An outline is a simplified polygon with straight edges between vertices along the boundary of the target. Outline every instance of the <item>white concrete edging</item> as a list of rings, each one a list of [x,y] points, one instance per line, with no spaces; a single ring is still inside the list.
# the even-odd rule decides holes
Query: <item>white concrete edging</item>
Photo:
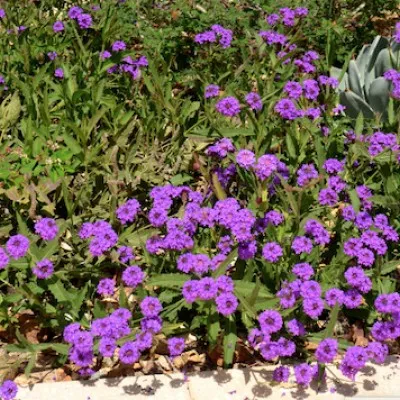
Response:
[[[223,371],[208,371],[186,376],[182,373],[167,375],[154,375],[105,379],[101,379],[93,381],[78,381],[51,383],[42,383],[24,387],[19,386],[18,400],[118,400],[122,399],[149,400],[245,400],[267,399],[269,400],[306,399],[310,400],[319,399],[343,400],[348,399],[393,399],[400,400],[400,356],[393,356],[383,365],[370,364],[356,376],[356,383],[345,378],[333,367],[335,373],[327,372],[327,384],[317,392],[315,384],[306,389],[302,389],[295,385],[292,376],[289,383],[278,384],[272,383],[272,373],[274,366],[269,365],[244,369],[234,369]],[[336,380],[334,374],[342,380],[339,384]]]

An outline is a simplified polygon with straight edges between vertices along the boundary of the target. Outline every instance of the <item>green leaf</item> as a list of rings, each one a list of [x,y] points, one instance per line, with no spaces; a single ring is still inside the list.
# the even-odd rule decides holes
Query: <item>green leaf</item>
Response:
[[[235,280],[234,283],[235,283],[235,287],[244,297],[249,298],[252,296],[256,288],[257,284],[257,283],[252,282],[248,282],[240,280]],[[271,293],[270,293],[264,285],[261,285],[259,289],[258,290],[257,299],[261,298],[266,299],[273,299],[276,297]]]
[[[242,296],[238,290],[235,290],[235,294],[239,301],[240,306],[244,309],[243,310],[247,312],[253,319],[257,318],[257,313],[255,309],[253,307],[246,299],[244,296]],[[256,300],[255,298],[254,302],[255,304],[255,300]]]
[[[66,290],[64,286],[60,280],[55,281],[57,282],[48,285],[48,287],[52,294],[53,294],[57,301],[62,302],[67,302],[71,301],[71,297],[70,293]]]
[[[41,260],[46,258],[50,258],[52,255],[56,253],[56,252],[59,248],[59,242],[57,238],[47,243],[49,244],[47,244],[44,248],[39,249],[39,259]]]
[[[186,281],[191,280],[189,276],[181,274],[161,274],[157,275],[154,275],[149,279],[145,282],[149,286],[168,287],[181,288]]]
[[[236,320],[233,314],[226,320],[225,327],[225,333],[223,342],[224,352],[224,367],[228,367],[232,364],[236,347],[237,340],[236,327]]]
[[[36,352],[33,352],[26,367],[25,368],[24,373],[26,377],[29,377],[32,370],[35,365],[36,361],[36,356],[37,356]]]
[[[121,283],[119,290],[119,307],[125,308],[129,308],[128,299],[124,289],[124,287]]]
[[[144,246],[147,240],[147,239],[156,234],[160,232],[156,229],[152,228],[143,228],[133,232],[131,231],[135,228],[132,225],[132,227],[125,230],[120,236],[120,241],[123,242],[128,242],[131,246],[136,247]]]
[[[214,313],[210,314],[207,320],[207,331],[209,342],[214,345],[217,341],[219,333],[221,329],[219,320],[219,316],[217,312],[212,312]]]
[[[29,237],[30,235],[30,231],[27,226],[25,222],[22,218],[19,212],[17,211],[16,213],[18,226],[19,230],[19,233],[23,234],[25,236]]]
[[[336,324],[339,312],[339,308],[340,308],[338,303],[337,302],[331,311],[330,315],[329,322],[325,331],[325,338],[329,338],[333,336],[333,332],[335,324]]]
[[[400,268],[400,260],[392,260],[382,265],[381,272],[380,270],[381,275],[386,275],[394,271],[399,268]]]
[[[57,352],[59,354],[64,355],[68,355],[69,348],[70,346],[66,344],[58,343],[52,343],[54,344],[50,344],[49,347],[50,348]]]
[[[233,261],[237,259],[238,251],[237,247],[230,252],[226,258],[218,267],[212,274],[214,278],[217,278],[222,275],[225,274],[227,268]]]
[[[355,211],[358,212],[360,211],[360,207],[361,205],[360,200],[355,189],[349,191],[349,195],[351,202],[352,205]]]
[[[361,133],[362,134],[364,126],[364,118],[362,113],[360,112],[357,117],[356,119],[355,128],[355,133],[357,137],[360,137]]]
[[[81,146],[78,141],[68,134],[66,133],[65,132],[62,136],[64,142],[70,151],[75,155],[79,154],[83,152],[83,148]]]
[[[220,182],[217,174],[216,173],[212,173],[212,184],[214,192],[218,199],[219,200],[227,199],[226,198],[227,196]]]
[[[240,128],[225,128],[223,129],[219,129],[218,132],[224,137],[234,137],[241,136],[239,137],[248,136],[252,136],[254,135],[254,131],[252,129]]]

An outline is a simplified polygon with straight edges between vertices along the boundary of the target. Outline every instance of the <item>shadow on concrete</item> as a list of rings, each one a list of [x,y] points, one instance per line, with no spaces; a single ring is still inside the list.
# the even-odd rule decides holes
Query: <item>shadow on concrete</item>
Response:
[[[163,386],[167,386],[178,391],[184,390],[185,386],[188,391],[190,386],[186,386],[190,381],[192,376],[202,379],[212,379],[220,385],[230,384],[231,393],[227,387],[227,395],[234,395],[237,391],[231,387],[234,380],[231,371],[240,371],[243,375],[244,384],[247,385],[251,382],[254,382],[249,388],[254,397],[245,400],[262,399],[267,398],[273,394],[273,388],[280,385],[273,382],[273,372],[270,365],[266,365],[228,371],[229,370],[214,370],[204,371],[196,374],[176,373],[170,375],[166,374],[162,375],[170,379],[168,383],[163,382],[155,375],[127,376],[102,379],[105,385],[111,387],[120,387],[125,393],[133,396],[138,395],[151,397],[156,395],[157,391]],[[323,394],[336,393],[350,398],[356,396],[359,391],[358,387],[362,387],[364,391],[374,391],[379,390],[379,385],[373,378],[377,374],[377,370],[374,364],[364,367],[357,376],[357,382],[352,382],[346,379],[339,379],[332,373],[320,383],[313,381],[307,389],[300,386],[295,388],[291,387],[287,388],[280,386],[282,392],[286,392],[284,396],[291,394],[285,398],[292,398],[298,400],[313,400],[319,393]],[[397,375],[400,369],[399,365],[392,363],[398,361],[398,357],[390,357],[383,365],[393,365],[386,379]],[[94,387],[96,380],[79,381],[84,386]],[[134,379],[134,383],[127,385],[123,383],[126,378]]]

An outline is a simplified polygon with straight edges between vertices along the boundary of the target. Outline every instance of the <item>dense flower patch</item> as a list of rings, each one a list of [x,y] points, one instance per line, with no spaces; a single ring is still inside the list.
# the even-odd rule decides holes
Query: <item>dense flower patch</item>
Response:
[[[308,47],[301,39],[301,29],[309,10],[284,8],[263,18],[257,30],[243,33],[215,24],[185,36],[193,52],[189,63],[193,71],[201,72],[206,62],[212,65],[193,87],[181,88],[176,81],[173,88],[168,75],[163,82],[150,52],[133,51],[133,45],[116,34],[99,41],[110,30],[112,8],[73,6],[59,14],[49,27],[57,41],[71,34],[79,49],[85,76],[74,66],[62,61],[57,47],[47,46],[44,73],[53,92],[54,122],[38,108],[36,119],[24,116],[24,123],[5,130],[18,133],[29,149],[31,127],[43,118],[71,151],[68,160],[77,160],[79,193],[71,198],[63,172],[54,177],[64,179],[56,194],[58,207],[53,206],[44,191],[37,197],[47,205],[36,215],[36,205],[14,209],[2,236],[5,244],[0,247],[1,320],[7,328],[14,328],[20,311],[33,311],[41,325],[51,332],[46,342],[34,345],[22,340],[7,347],[9,351],[37,352],[51,350],[59,353],[59,364],[71,363],[82,376],[94,375],[107,357],[126,366],[150,356],[158,342],[165,339],[170,357],[178,357],[185,349],[188,332],[211,348],[222,349],[225,367],[234,363],[236,344],[244,342],[250,352],[278,365],[273,374],[275,382],[287,382],[292,371],[298,385],[309,385],[313,379],[323,379],[326,364],[337,363],[343,375],[353,380],[368,361],[383,363],[400,334],[400,296],[398,292],[399,239],[398,194],[400,171],[400,143],[393,124],[376,121],[346,119],[336,93],[341,82],[327,73],[323,56]],[[140,120],[151,125],[158,117],[157,130],[168,130],[166,153],[172,158],[170,144],[181,146],[185,139],[201,142],[190,150],[190,167],[159,185],[133,187],[129,159],[135,156],[134,134]],[[78,123],[65,121],[75,115],[73,104],[91,95],[74,90],[77,75],[84,82],[94,79],[90,91],[102,87],[116,98],[81,106]],[[365,346],[353,345],[339,330],[342,323],[360,322],[370,341]],[[106,156],[113,179],[101,180],[97,171],[92,179],[86,180],[104,143]],[[92,205],[88,194],[78,210],[74,203],[85,191],[85,181],[111,193]],[[398,98],[399,72],[389,68],[383,77],[393,83],[392,99]],[[0,77],[1,87],[5,95],[19,84],[12,73]],[[16,386],[6,379],[0,388],[0,397],[7,400],[16,396]],[[16,56],[14,74],[21,74],[23,62]],[[129,117],[116,127],[111,124],[123,112]],[[118,100],[122,105],[96,111],[98,104],[107,107]],[[9,24],[7,12],[0,10],[0,20]],[[25,35],[23,25],[9,35]],[[63,60],[76,60],[65,49]],[[30,108],[27,98],[21,109],[23,113]],[[7,187],[8,200],[17,195]],[[95,147],[96,151],[89,162],[86,157]],[[316,343],[316,351],[310,351],[308,343]],[[39,186],[27,186],[31,193]]]

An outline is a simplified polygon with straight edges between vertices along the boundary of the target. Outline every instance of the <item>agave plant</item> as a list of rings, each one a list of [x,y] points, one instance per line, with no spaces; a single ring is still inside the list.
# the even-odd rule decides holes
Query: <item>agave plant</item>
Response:
[[[386,71],[393,68],[398,69],[400,64],[400,45],[385,37],[377,36],[372,43],[368,45],[364,45],[357,58],[350,61],[346,72],[338,68],[333,67],[330,73],[341,81],[339,86],[340,96],[340,103],[346,106],[346,114],[350,117],[355,119],[361,112],[365,118],[380,118],[384,120],[387,118],[387,111],[390,98],[391,83],[382,76]]]

